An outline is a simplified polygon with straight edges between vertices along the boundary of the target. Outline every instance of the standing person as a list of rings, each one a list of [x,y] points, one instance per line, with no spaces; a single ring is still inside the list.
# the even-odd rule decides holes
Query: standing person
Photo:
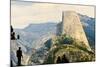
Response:
[[[15,32],[12,32],[11,35],[11,40],[15,40]]]
[[[10,67],[13,67],[13,63],[11,59],[10,63]]]
[[[69,61],[66,56],[65,53],[62,58],[62,63],[69,63]]]
[[[11,32],[13,32],[13,27],[11,25]]]
[[[61,63],[61,59],[59,55],[56,62],[57,63]]]
[[[21,36],[17,35],[17,39],[20,39],[20,37]]]
[[[18,65],[19,66],[21,66],[21,58],[23,58],[21,47],[19,47],[19,48],[16,53],[17,53]]]

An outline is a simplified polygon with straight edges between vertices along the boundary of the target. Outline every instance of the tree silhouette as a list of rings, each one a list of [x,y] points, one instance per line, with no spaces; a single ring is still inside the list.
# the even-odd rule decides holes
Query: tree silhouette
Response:
[[[67,60],[65,53],[62,57],[62,63],[69,63],[68,58]]]
[[[56,63],[61,63],[61,58],[58,56]]]

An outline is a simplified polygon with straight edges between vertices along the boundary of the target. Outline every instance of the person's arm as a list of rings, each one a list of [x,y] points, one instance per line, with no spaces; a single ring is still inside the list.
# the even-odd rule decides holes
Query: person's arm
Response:
[[[22,57],[23,59],[23,54]]]
[[[21,55],[23,59],[23,55],[21,50]]]

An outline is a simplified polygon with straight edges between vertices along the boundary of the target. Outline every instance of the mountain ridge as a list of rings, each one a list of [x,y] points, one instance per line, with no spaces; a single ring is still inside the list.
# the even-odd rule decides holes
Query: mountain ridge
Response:
[[[38,43],[38,40],[42,41],[43,39],[46,40],[46,37],[51,36],[49,35],[55,34],[56,36],[56,28],[57,30],[56,26],[59,24],[57,23],[55,23],[51,22],[53,23],[49,23],[37,24],[31,24],[23,29],[14,29],[17,35],[18,34],[21,36],[19,37],[30,44],[26,44],[30,47],[35,48],[35,44],[36,46]],[[88,18],[89,18],[91,17],[85,18],[83,19],[82,16],[80,17],[82,20],[80,21],[84,21],[80,23],[83,23],[88,23],[95,20],[95,17],[94,19],[90,19],[88,22]],[[44,51],[46,47],[47,46],[49,45],[44,46],[46,45],[42,43],[44,43],[44,41],[40,43],[42,44],[40,44],[38,45],[43,45],[41,47],[43,48],[39,48],[37,52],[35,53],[41,53],[38,51],[42,51],[40,50]],[[84,24],[82,25],[86,28],[84,28],[84,30],[88,30],[86,29],[89,28],[90,30],[91,27],[87,27],[87,26],[91,26],[91,24],[90,24],[86,26],[86,25],[84,26]],[[44,58],[44,56],[42,60],[42,57],[39,61],[39,62],[43,62],[42,61]],[[87,31],[84,32],[88,34],[87,36],[89,36],[89,33],[87,33]],[[42,39],[40,39],[41,36],[45,37]],[[39,56],[42,54],[38,54]],[[94,24],[96,23],[94,22],[93,22]],[[93,33],[92,36],[94,36]],[[37,41],[37,44],[34,43],[36,43]],[[61,23],[60,21],[59,23]],[[94,32],[93,30],[92,32]],[[93,39],[92,41],[94,41]],[[36,60],[38,60],[37,58]]]

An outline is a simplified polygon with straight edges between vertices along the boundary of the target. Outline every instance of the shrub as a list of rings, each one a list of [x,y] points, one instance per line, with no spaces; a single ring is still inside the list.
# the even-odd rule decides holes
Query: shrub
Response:
[[[62,44],[72,44],[74,41],[75,40],[71,37],[64,34],[63,34],[59,36],[57,36],[57,37],[55,41],[54,40],[54,45],[60,46]]]

